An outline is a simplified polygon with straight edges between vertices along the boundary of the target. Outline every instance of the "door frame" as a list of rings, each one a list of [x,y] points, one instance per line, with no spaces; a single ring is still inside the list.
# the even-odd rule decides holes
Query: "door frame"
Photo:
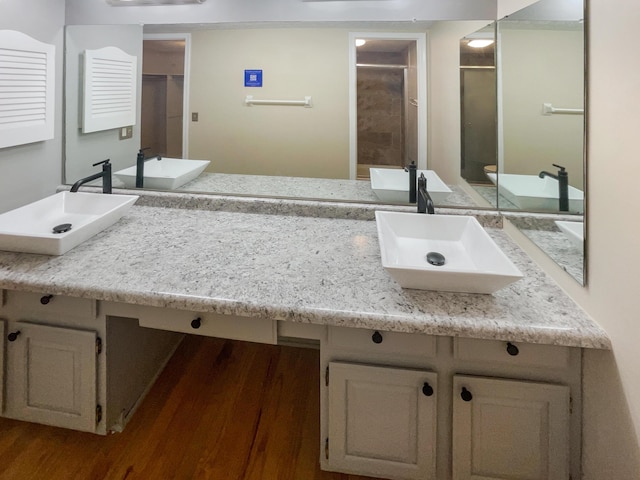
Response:
[[[353,180],[357,178],[357,53],[355,43],[356,38],[391,40],[416,40],[417,82],[418,86],[417,99],[418,118],[417,125],[418,158],[417,165],[419,169],[426,169],[428,164],[427,157],[427,89],[426,33],[354,32],[349,32],[348,38],[349,46],[348,50],[349,56],[349,178]]]
[[[191,39],[191,34],[187,33],[167,33],[165,34],[143,34],[143,40],[184,40],[185,44],[184,59],[183,103],[182,146],[182,158],[189,158],[189,121],[190,117],[189,110],[190,59]]]

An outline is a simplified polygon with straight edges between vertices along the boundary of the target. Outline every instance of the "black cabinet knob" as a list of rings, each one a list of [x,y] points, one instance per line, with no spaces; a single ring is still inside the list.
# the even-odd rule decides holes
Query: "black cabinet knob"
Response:
[[[428,382],[425,382],[423,385],[422,389],[422,393],[426,396],[428,397],[433,395],[434,392],[433,387],[430,386]]]
[[[191,321],[191,327],[194,329],[199,329],[201,326],[201,318],[199,317]]]
[[[468,390],[464,387],[462,387],[461,393],[460,395],[463,401],[467,402],[471,401],[473,397],[470,391]]]
[[[516,356],[519,354],[519,350],[518,347],[510,342],[508,342],[507,345],[506,350],[508,354],[512,356]]]
[[[379,331],[375,331],[372,336],[372,341],[377,344],[378,344],[382,343],[383,339],[383,338]]]
[[[40,298],[40,302],[42,305],[46,305],[50,303],[50,302],[53,298],[53,295],[45,295]]]
[[[9,333],[7,338],[9,342],[14,342],[20,334],[22,332],[18,331],[15,331],[17,332],[13,332]]]

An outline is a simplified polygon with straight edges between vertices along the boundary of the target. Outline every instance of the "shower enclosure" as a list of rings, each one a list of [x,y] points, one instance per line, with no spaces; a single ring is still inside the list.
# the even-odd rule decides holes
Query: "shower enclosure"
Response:
[[[396,168],[403,167],[413,161],[417,161],[417,87],[416,44],[415,40],[397,40],[371,39],[357,49],[357,148],[358,178],[368,178],[370,167],[378,168],[383,167]]]

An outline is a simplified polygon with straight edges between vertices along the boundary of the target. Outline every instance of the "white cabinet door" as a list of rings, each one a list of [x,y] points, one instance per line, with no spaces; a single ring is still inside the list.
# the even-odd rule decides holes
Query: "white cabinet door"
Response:
[[[520,381],[467,376],[454,376],[453,407],[453,480],[494,480],[498,479],[519,480],[567,480],[569,476],[569,433],[570,399],[568,386]]]
[[[328,465],[330,470],[397,479],[435,479],[436,401],[437,376],[434,372],[334,362],[329,363],[329,428]]]
[[[96,428],[96,332],[86,331],[40,325],[26,322],[12,322],[7,333],[7,374],[5,415],[11,418],[85,431],[94,432]]]

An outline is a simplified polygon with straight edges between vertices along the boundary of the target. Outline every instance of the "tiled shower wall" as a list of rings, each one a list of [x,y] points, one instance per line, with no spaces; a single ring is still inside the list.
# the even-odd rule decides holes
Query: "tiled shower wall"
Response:
[[[357,72],[358,151],[358,165],[404,166],[405,148],[404,103],[404,73],[402,68],[389,69],[360,67]],[[378,61],[367,57],[367,63],[387,63],[404,64],[406,60],[402,57],[390,58],[380,53]]]

